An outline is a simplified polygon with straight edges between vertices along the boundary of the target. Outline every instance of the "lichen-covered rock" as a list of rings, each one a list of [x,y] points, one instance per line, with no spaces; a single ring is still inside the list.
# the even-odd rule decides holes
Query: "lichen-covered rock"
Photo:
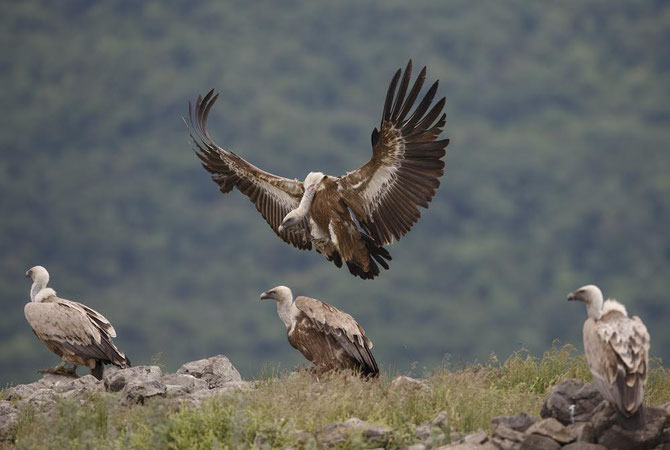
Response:
[[[357,418],[351,418],[344,422],[338,422],[327,425],[318,433],[317,438],[320,444],[325,447],[330,447],[346,441],[352,432],[360,433],[363,439],[370,445],[385,445],[391,436],[392,429],[388,427],[380,425],[368,423]]]
[[[123,387],[122,395],[124,403],[129,404],[144,404],[147,399],[157,397],[165,396],[167,389],[166,385],[158,379],[150,380],[144,380],[140,379],[131,381]]]
[[[218,355],[209,358],[191,362],[184,364],[181,368],[177,370],[176,374],[187,374],[203,380],[207,382],[210,389],[220,387],[229,382],[241,381],[241,377],[239,373],[226,356],[222,355]]]
[[[44,411],[49,409],[55,405],[59,398],[53,389],[45,388],[39,388],[35,390],[27,397],[17,403],[17,408],[20,409],[30,406],[37,411]]]
[[[138,383],[158,380],[162,375],[162,370],[157,366],[137,366],[135,367],[112,371],[108,372],[103,378],[105,389],[110,392],[119,392],[132,382]]]
[[[99,392],[104,390],[104,385],[102,381],[97,379],[89,374],[78,378],[59,381],[53,385],[53,390],[57,393],[61,394],[66,393],[72,395],[77,396]]]
[[[14,439],[15,434],[18,423],[18,411],[11,405],[9,401],[0,401],[0,442]]]
[[[574,379],[567,379],[558,384],[552,389],[550,394],[546,399],[541,410],[541,418],[548,418],[553,417],[563,424],[567,425],[572,423],[590,421],[592,411],[604,400],[602,396],[592,383],[583,383]]]

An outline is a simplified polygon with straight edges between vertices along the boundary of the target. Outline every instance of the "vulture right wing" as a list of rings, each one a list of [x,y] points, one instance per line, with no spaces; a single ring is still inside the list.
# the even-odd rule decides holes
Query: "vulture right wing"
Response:
[[[208,115],[218,96],[212,89],[204,98],[199,96],[194,109],[189,105],[190,135],[196,147],[195,152],[205,169],[212,174],[212,178],[219,186],[221,193],[228,193],[234,186],[251,200],[273,230],[284,241],[300,249],[311,250],[307,220],[305,219],[302,227],[296,230],[279,232],[278,228],[287,213],[298,207],[304,191],[303,183],[296,179],[288,179],[268,173],[249,163],[231,151],[222,148],[215,143],[210,136],[207,129]]]

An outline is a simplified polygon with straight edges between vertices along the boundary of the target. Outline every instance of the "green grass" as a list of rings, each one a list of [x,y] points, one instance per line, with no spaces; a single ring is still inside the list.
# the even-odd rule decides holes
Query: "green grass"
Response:
[[[498,415],[510,415],[524,411],[538,416],[544,398],[553,385],[568,377],[588,381],[591,377],[583,357],[571,347],[554,347],[539,358],[520,350],[501,364],[493,355],[488,363],[457,368],[446,365],[425,374],[431,390],[391,389],[391,377],[383,375],[378,380],[366,381],[344,374],[335,374],[316,381],[305,371],[290,375],[266,369],[255,390],[235,393],[212,399],[195,409],[180,408],[168,400],[158,399],[143,406],[121,407],[113,395],[103,394],[80,405],[74,400],[62,400],[53,414],[47,416],[39,415],[30,410],[22,411],[15,448],[175,448],[235,448],[243,445],[252,446],[257,433],[263,434],[272,446],[278,448],[296,444],[296,434],[299,429],[314,433],[324,425],[354,417],[393,428],[394,432],[390,447],[400,447],[413,442],[412,425],[424,424],[432,419],[441,411],[446,411],[451,431],[468,432],[480,429],[488,430],[490,419]],[[670,373],[655,361],[650,371],[646,397],[647,404],[660,404],[670,400]],[[362,445],[361,437],[353,435],[343,448],[356,448]],[[313,447],[315,442],[307,441],[305,447]]]

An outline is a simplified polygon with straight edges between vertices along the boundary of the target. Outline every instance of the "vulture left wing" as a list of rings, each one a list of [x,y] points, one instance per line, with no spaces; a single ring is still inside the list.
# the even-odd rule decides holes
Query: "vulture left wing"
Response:
[[[331,335],[346,353],[351,358],[367,373],[376,375],[379,371],[375,360],[370,350],[373,346],[372,342],[365,336],[365,332],[352,316],[324,302],[304,296],[300,296],[295,299],[294,304],[312,323],[319,331],[327,335]]]
[[[190,135],[196,147],[195,153],[201,161],[203,166],[212,176],[222,193],[228,193],[234,186],[251,200],[273,230],[282,240],[300,249],[309,250],[311,245],[307,220],[303,220],[302,226],[296,230],[279,232],[278,228],[286,214],[298,206],[304,192],[303,183],[295,179],[289,179],[271,174],[260,169],[232,152],[217,145],[210,136],[207,129],[208,115],[218,96],[211,90],[204,98],[198,97],[194,111],[189,102]]]
[[[354,213],[361,224],[381,247],[406,234],[421,216],[417,206],[427,208],[440,184],[439,177],[443,175],[444,162],[440,159],[445,155],[449,139],[436,140],[446,122],[446,114],[442,113],[446,99],[442,98],[428,111],[437,90],[438,82],[434,83],[411,115],[409,113],[424,83],[426,72],[425,66],[406,97],[413,65],[409,60],[396,94],[396,89],[402,70],[397,71],[389,86],[384,107],[380,130],[374,129],[372,133],[373,154],[368,163],[356,170],[348,173],[339,179],[339,190],[346,204]]]

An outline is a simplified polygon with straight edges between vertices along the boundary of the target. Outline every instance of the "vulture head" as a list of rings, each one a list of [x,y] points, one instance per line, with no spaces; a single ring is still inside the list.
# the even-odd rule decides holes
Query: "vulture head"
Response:
[[[260,295],[260,299],[263,300],[268,299],[272,299],[278,302],[291,301],[293,297],[291,289],[285,286],[277,286],[268,291],[264,292]]]
[[[286,214],[282,222],[278,228],[279,234],[285,230],[290,230],[301,224],[302,219],[304,218],[304,214],[299,209],[295,209]]]
[[[570,301],[581,301],[586,304],[588,316],[595,319],[599,319],[602,313],[603,299],[603,295],[600,289],[594,285],[586,285],[569,294],[567,298]]]
[[[26,271],[26,277],[30,278],[35,282],[45,287],[49,280],[49,274],[47,270],[42,266],[38,265],[33,267]]]

